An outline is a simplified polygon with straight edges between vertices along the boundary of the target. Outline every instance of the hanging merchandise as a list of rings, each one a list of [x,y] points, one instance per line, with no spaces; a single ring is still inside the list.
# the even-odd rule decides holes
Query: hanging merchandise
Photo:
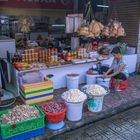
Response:
[[[115,38],[121,37],[126,35],[125,30],[123,27],[121,22],[119,22],[118,17],[117,8],[116,10],[117,6],[117,1],[112,0],[111,2],[110,0],[112,7],[112,9],[110,13],[111,13],[110,18],[111,19],[108,24],[109,25],[104,26],[104,28],[102,34],[103,36],[110,37],[117,37]]]
[[[66,18],[66,31],[64,32],[68,33],[72,33],[77,32],[78,28],[82,25],[83,21],[83,14],[68,14]]]
[[[110,29],[108,25],[106,26],[104,26],[102,33],[103,36],[109,37],[110,33]]]
[[[73,25],[74,27],[73,21],[74,23],[74,19],[70,17],[66,17],[66,31],[64,32],[69,33],[73,33],[73,27],[74,29]]]
[[[115,19],[116,20],[111,20],[109,24],[110,26],[110,37],[114,37],[125,36],[125,32],[123,27],[122,26],[120,21],[119,23],[119,21]]]
[[[32,19],[30,16],[29,18],[25,17],[20,17],[19,21],[18,22],[19,31],[23,33],[27,33],[30,32],[30,27],[34,25],[32,24],[34,24]]]
[[[77,32],[78,28],[82,25],[83,21],[83,14],[78,14],[78,16],[74,17],[74,32]]]
[[[88,25],[84,26],[81,26],[78,30],[78,34],[82,36],[91,37],[95,38],[96,37],[100,37],[100,33],[101,34],[104,27],[102,23],[95,21],[97,20],[92,20],[92,22],[87,26]]]
[[[82,36],[89,36],[90,35],[89,28],[87,25],[85,25],[81,26],[78,30],[78,34]]]
[[[95,37],[99,37],[104,27],[102,23],[101,25],[101,23],[94,20],[93,19],[89,26],[89,30]]]
[[[102,32],[102,36],[103,35],[107,37],[117,37],[115,38],[119,37],[127,35],[126,34],[121,22],[120,22],[116,19],[114,20],[110,20],[110,21],[106,27],[105,25]]]
[[[87,22],[91,22],[93,18],[94,19],[95,19],[92,6],[92,2],[93,1],[89,0],[88,1],[85,7],[85,16],[84,16]]]
[[[81,26],[78,30],[78,34],[81,36],[92,37],[90,38],[100,37],[100,35],[104,27],[102,24],[102,23],[96,21],[95,18],[93,11],[92,5],[92,1],[90,0],[88,0],[88,1],[85,8],[85,17],[84,17],[87,22],[87,24]]]

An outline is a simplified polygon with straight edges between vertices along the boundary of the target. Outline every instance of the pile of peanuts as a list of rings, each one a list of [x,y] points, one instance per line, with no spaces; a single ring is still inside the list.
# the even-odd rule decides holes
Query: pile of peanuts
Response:
[[[45,110],[47,113],[53,114],[61,112],[64,110],[65,106],[63,103],[57,102],[51,102],[47,103]]]

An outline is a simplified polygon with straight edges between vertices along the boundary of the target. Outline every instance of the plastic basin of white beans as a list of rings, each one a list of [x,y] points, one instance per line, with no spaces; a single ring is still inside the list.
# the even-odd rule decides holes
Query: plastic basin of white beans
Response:
[[[63,98],[66,102],[77,103],[85,101],[87,99],[87,95],[80,91],[81,90],[75,89],[71,89],[63,93],[61,97],[62,97],[62,100]]]
[[[108,94],[109,90],[108,90],[104,87],[96,84],[92,84],[90,85],[85,85],[84,88],[83,86],[81,90],[89,96],[106,96],[104,95]]]

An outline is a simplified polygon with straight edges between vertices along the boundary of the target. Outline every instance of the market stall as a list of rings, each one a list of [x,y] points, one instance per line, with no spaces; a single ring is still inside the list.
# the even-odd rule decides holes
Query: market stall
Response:
[[[66,75],[70,73],[78,73],[80,76],[80,84],[86,83],[86,74],[87,70],[89,70],[93,65],[97,63],[97,61],[93,62],[87,62],[79,64],[69,64],[61,66],[54,66],[46,68],[42,68],[33,70],[28,70],[20,71],[16,70],[13,66],[11,66],[11,70],[12,74],[11,75],[13,78],[12,84],[13,82],[16,88],[16,85],[19,85],[18,80],[19,73],[20,74],[27,73],[29,72],[40,71],[43,75],[45,77],[48,75],[52,75],[54,76],[50,79],[53,81],[54,85],[54,89],[57,89],[66,87]],[[124,55],[124,57],[128,66],[129,73],[135,72],[136,68],[137,58],[137,54],[132,54],[130,55]],[[111,65],[113,60],[113,57],[110,57],[110,58],[106,60],[101,60],[102,64],[106,64]]]
[[[23,105],[18,105],[11,109],[0,112],[0,128],[1,130],[0,139],[4,140],[7,139],[11,140],[20,139],[26,139],[34,137],[38,135],[44,135],[46,127],[52,130],[58,130],[65,126],[65,114],[68,121],[76,122],[82,120],[84,108],[84,102],[88,110],[93,113],[100,112],[103,108],[104,98],[107,94],[109,97],[113,90],[110,86],[111,81],[115,76],[111,74],[107,78],[101,70],[101,66],[105,66],[110,67],[113,61],[114,55],[112,52],[113,48],[118,48],[120,58],[123,57],[126,62],[125,66],[128,65],[128,72],[131,73],[136,72],[137,54],[133,53],[132,52],[128,44],[120,42],[112,44],[108,42],[108,38],[114,38],[118,41],[126,35],[124,28],[120,21],[116,19],[111,20],[105,25],[99,21],[96,20],[94,16],[91,1],[89,1],[86,6],[86,13],[85,17],[81,14],[68,14],[66,18],[66,36],[72,41],[67,44],[63,36],[56,44],[54,37],[45,33],[45,38],[38,34],[38,37],[30,36],[32,38],[38,38],[35,40],[29,40],[28,36],[31,24],[28,18],[22,17],[19,21],[19,28],[22,33],[23,38],[16,40],[16,52],[9,49],[8,48],[6,64],[8,65],[8,79],[16,97],[20,96]],[[64,93],[60,94],[61,101],[56,100],[57,96],[53,99],[56,89],[65,88]],[[89,80],[89,84],[87,81],[88,74],[93,81],[93,77],[96,78],[94,82]],[[103,80],[104,84],[101,84],[99,78]],[[46,102],[38,105],[36,104],[42,102]],[[2,71],[2,76],[5,77],[5,75]],[[128,76],[125,80],[127,84]],[[114,92],[119,92],[115,89],[114,87]],[[119,64],[120,60],[115,63]],[[125,82],[121,79],[122,83],[120,85]],[[0,105],[1,103],[1,97],[0,99]],[[122,89],[126,90],[127,88]]]

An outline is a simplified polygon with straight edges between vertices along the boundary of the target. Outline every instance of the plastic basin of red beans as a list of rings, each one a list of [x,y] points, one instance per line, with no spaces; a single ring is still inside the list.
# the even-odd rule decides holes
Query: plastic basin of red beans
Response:
[[[42,111],[45,113],[47,122],[53,124],[59,123],[60,122],[64,120],[65,118],[65,114],[67,110],[66,104],[63,102],[49,102],[41,106]]]

